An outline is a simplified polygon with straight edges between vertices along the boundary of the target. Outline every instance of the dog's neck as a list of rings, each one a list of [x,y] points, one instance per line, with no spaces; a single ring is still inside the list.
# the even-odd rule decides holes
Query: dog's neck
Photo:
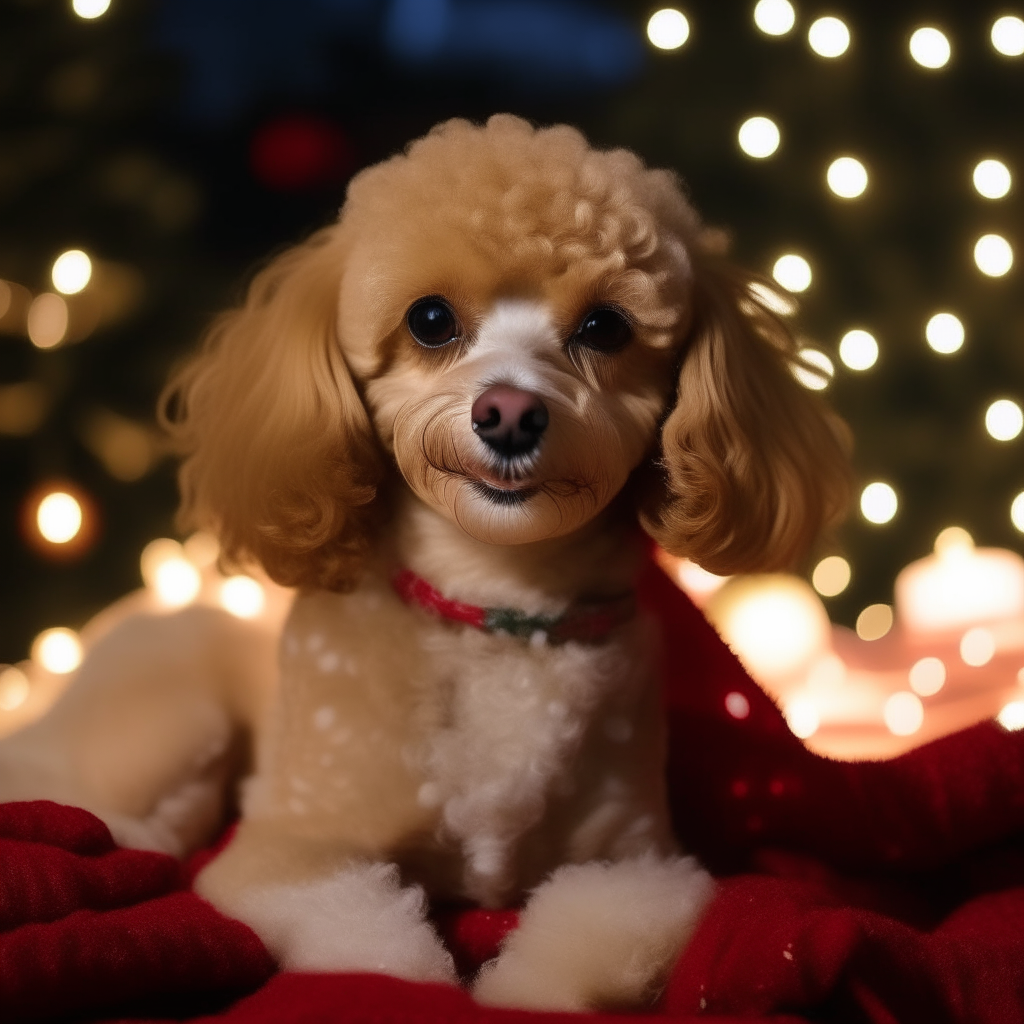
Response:
[[[393,559],[399,568],[409,569],[450,598],[485,607],[515,607],[529,614],[558,614],[577,601],[617,596],[631,589],[643,558],[643,543],[634,525],[613,509],[607,509],[582,528],[566,536],[523,545],[499,546],[477,541],[404,488],[397,502]]]

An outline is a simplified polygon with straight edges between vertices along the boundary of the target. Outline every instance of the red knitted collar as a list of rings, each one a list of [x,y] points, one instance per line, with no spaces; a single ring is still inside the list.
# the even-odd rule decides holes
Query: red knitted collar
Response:
[[[519,609],[504,607],[486,608],[448,599],[429,583],[409,570],[401,570],[393,576],[392,583],[399,596],[408,604],[415,604],[440,617],[473,626],[486,632],[503,632],[529,640],[539,633],[543,634],[549,643],[556,644],[572,641],[587,643],[599,643],[616,627],[630,620],[636,612],[635,596],[632,592],[612,599],[576,604],[559,616],[529,615]]]

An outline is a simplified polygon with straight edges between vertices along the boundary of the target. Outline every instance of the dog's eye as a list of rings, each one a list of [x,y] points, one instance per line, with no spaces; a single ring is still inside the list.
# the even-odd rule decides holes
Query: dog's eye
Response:
[[[610,307],[600,307],[591,311],[583,318],[572,339],[576,343],[604,353],[614,353],[625,347],[632,339],[632,328],[626,317],[619,311]]]
[[[416,301],[407,312],[407,322],[408,328],[413,337],[419,344],[429,348],[438,348],[458,338],[458,321],[451,307],[440,297],[429,297]]]

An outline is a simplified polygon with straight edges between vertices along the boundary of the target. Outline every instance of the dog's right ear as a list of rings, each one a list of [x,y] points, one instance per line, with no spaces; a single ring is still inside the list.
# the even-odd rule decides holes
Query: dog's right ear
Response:
[[[330,227],[279,256],[254,278],[243,305],[221,315],[213,324],[198,355],[172,378],[160,400],[161,421],[185,458],[179,474],[182,498],[179,520],[184,528],[205,527],[216,531],[228,561],[257,560],[274,580],[285,585],[341,589],[353,584],[369,541],[370,507],[383,474],[383,464],[367,414],[343,358],[337,339],[338,298],[346,247],[341,227]]]

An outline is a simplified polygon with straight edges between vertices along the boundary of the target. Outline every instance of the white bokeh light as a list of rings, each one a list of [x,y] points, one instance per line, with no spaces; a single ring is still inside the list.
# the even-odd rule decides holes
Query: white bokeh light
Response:
[[[887,483],[877,481],[869,484],[863,489],[860,500],[860,508],[865,519],[874,524],[880,525],[890,522],[895,515],[898,508],[898,498],[894,489]]]
[[[1013,700],[1004,705],[996,717],[1000,725],[1008,731],[1018,731],[1024,728],[1024,700]]]
[[[974,246],[974,259],[979,271],[991,277],[1001,277],[1008,273],[1012,267],[1014,259],[1013,251],[1009,242],[1000,235],[992,233],[980,237]]]
[[[826,173],[826,180],[829,188],[836,196],[846,199],[852,199],[860,197],[866,190],[868,183],[868,173],[863,163],[854,157],[844,156],[833,161],[829,166]]]
[[[911,735],[920,729],[924,720],[924,710],[923,705],[918,696],[908,691],[901,691],[891,695],[885,702],[883,716],[886,726],[892,734],[899,736]]]
[[[802,348],[798,353],[799,358],[809,366],[794,365],[793,372],[802,385],[812,390],[824,390],[830,383],[835,371],[834,363],[827,355],[819,350],[811,348]]]
[[[855,630],[858,637],[866,641],[872,641],[880,639],[889,633],[893,624],[893,611],[890,605],[882,603],[877,603],[868,606],[861,611],[855,623]]]
[[[965,329],[959,318],[949,312],[941,312],[932,316],[926,324],[925,335],[928,345],[936,352],[940,354],[952,354],[961,348],[965,339]]]
[[[0,711],[12,711],[23,705],[29,696],[31,688],[28,678],[20,669],[14,666],[9,666],[0,671]]]
[[[840,556],[834,555],[822,559],[816,566],[812,575],[812,585],[819,594],[825,597],[833,597],[843,592],[849,584],[851,577],[851,568],[849,562]]]
[[[669,50],[677,49],[684,45],[689,37],[690,29],[688,20],[682,12],[673,8],[667,8],[655,12],[647,22],[647,35],[650,42],[658,49]]]
[[[845,53],[849,47],[851,39],[849,28],[841,19],[830,16],[819,18],[812,23],[808,31],[808,41],[811,48],[818,55],[827,58],[836,58]]]
[[[988,408],[985,415],[985,426],[987,431],[992,438],[999,441],[1009,441],[1015,439],[1024,427],[1024,413],[1016,402],[1008,399],[1001,399],[992,403]]]
[[[181,607],[188,604],[198,595],[202,583],[199,571],[187,557],[181,544],[169,538],[160,538],[149,543],[143,551],[140,560],[143,579],[147,586],[154,591],[160,604],[169,608]]]
[[[1010,513],[1011,521],[1018,531],[1024,532],[1024,491],[1016,496],[1011,504]]]
[[[74,671],[80,664],[82,657],[82,647],[77,634],[72,630],[61,627],[55,627],[44,631],[37,636],[32,645],[32,658],[46,670],[55,674],[65,674]]]
[[[991,28],[990,39],[995,50],[1004,56],[1015,57],[1024,55],[1024,20],[1016,16],[1008,15],[996,19]]]
[[[943,67],[949,62],[951,55],[951,45],[946,35],[937,28],[929,26],[919,28],[912,33],[909,42],[909,50],[912,58],[919,65],[925,68],[935,70]]]
[[[236,575],[225,580],[220,586],[219,601],[222,607],[236,617],[246,619],[255,617],[261,613],[265,604],[265,596],[263,588],[258,581],[246,575]]]
[[[1012,177],[1008,167],[1000,160],[989,158],[980,161],[975,167],[972,174],[973,185],[978,193],[982,196],[989,199],[999,199],[1005,197],[1009,192],[1012,186]]]
[[[774,154],[780,145],[781,137],[778,127],[770,118],[763,116],[754,116],[743,122],[738,131],[738,142],[741,149],[746,155],[756,159],[764,159]]]
[[[995,638],[993,634],[989,629],[979,626],[967,630],[961,638],[959,646],[960,655],[965,664],[974,667],[980,667],[988,663],[993,658],[996,649]]]
[[[72,8],[75,14],[84,19],[91,20],[99,17],[106,13],[110,6],[111,0],[72,0]]]
[[[863,371],[871,368],[877,361],[879,353],[879,346],[874,336],[864,329],[854,329],[847,332],[840,341],[839,350],[840,359],[848,368],[857,371]]]
[[[788,701],[784,707],[784,717],[791,732],[799,738],[804,739],[809,738],[818,730],[820,723],[820,716],[815,706],[808,698],[797,697]]]
[[[53,348],[65,339],[69,321],[69,312],[67,304],[60,295],[48,291],[35,296],[29,307],[26,324],[27,333],[32,344],[41,349]]]
[[[795,26],[796,14],[793,5],[787,0],[759,0],[754,9],[754,22],[758,29],[770,36],[781,36],[787,34]]]
[[[944,662],[939,657],[930,656],[919,659],[908,672],[910,688],[920,696],[932,696],[939,692],[945,684],[947,672]]]
[[[36,524],[40,534],[46,541],[55,544],[68,543],[78,535],[82,525],[83,517],[81,505],[72,495],[61,491],[55,491],[48,494],[40,501],[36,515]]]
[[[88,284],[92,275],[92,263],[89,257],[84,251],[75,249],[64,252],[55,260],[51,270],[51,278],[54,288],[62,294],[76,294],[82,291]]]
[[[794,254],[784,254],[777,259],[772,269],[772,276],[782,287],[791,292],[798,293],[805,291],[811,284],[813,277],[810,265],[804,257]]]

